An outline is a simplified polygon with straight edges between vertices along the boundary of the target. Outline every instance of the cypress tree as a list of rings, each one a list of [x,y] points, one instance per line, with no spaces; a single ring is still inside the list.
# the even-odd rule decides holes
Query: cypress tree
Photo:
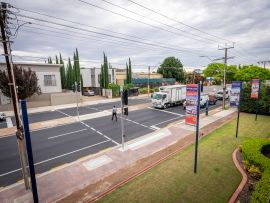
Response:
[[[58,57],[59,56],[55,55],[56,60],[56,64],[59,64]]]
[[[79,83],[80,79],[80,74],[81,76],[80,72],[80,68],[79,59],[78,49],[76,47],[75,53],[76,57],[76,61],[77,75],[77,80]]]
[[[63,59],[62,58],[61,53],[59,53],[60,55],[60,61],[59,61],[62,66],[60,67],[60,71],[61,81],[62,89],[66,89],[66,72]]]
[[[129,70],[127,62],[126,64],[126,84],[130,83],[129,82]]]
[[[132,83],[132,70],[130,57],[129,59],[129,83]]]

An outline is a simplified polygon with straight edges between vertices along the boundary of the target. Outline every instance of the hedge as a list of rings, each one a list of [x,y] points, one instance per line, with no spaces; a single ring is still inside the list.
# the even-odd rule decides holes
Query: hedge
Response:
[[[247,84],[243,84],[243,87],[241,99],[241,105],[240,107],[242,112],[253,113],[257,112],[256,111],[256,100],[250,98],[251,90],[251,84],[249,83],[245,83]],[[266,115],[270,115],[270,86],[267,86],[263,84],[262,83],[261,87],[259,103],[259,114]]]
[[[256,188],[252,195],[252,202],[255,203],[268,202],[268,201],[270,197],[270,159],[266,157],[266,156],[262,154],[262,150],[268,150],[270,147],[270,140],[265,139],[261,138],[255,138],[257,139],[252,139],[245,142],[242,147],[242,152],[244,160],[248,161],[249,163],[258,167],[262,172],[262,176],[258,183],[257,182]]]

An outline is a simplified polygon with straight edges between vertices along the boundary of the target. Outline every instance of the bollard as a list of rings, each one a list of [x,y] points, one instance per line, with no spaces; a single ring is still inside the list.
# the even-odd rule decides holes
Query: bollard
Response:
[[[208,110],[209,104],[209,100],[207,100],[206,103],[205,115],[208,116]]]

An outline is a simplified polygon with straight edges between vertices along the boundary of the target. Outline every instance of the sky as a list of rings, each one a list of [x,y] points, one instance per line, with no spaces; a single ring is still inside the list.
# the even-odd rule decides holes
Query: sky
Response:
[[[68,57],[73,57],[74,50],[78,47],[81,67],[99,67],[105,51],[109,61],[114,68],[124,68],[130,56],[134,68],[138,71],[147,70],[147,66],[151,66],[153,71],[166,57],[173,56],[179,58],[183,65],[187,67],[200,67],[207,66],[212,60],[224,57],[224,47],[235,47],[228,50],[228,56],[233,58],[228,60],[228,64],[257,64],[257,62],[266,60],[270,62],[270,0],[219,0],[215,1],[209,0],[154,0],[131,0],[45,0],[12,0],[14,1],[5,1],[13,6],[11,17],[19,19],[18,24],[13,20],[10,27],[13,34],[17,25],[21,25],[18,30],[17,37],[13,39],[12,52],[14,61],[35,62],[44,63],[45,59],[50,56],[54,59],[56,54],[61,53],[66,64]],[[40,15],[32,12],[37,12],[46,15]],[[162,15],[153,12],[148,9],[156,11]],[[137,6],[135,2],[145,7]],[[1,56],[1,61],[5,60]],[[223,63],[223,59],[218,61]]]

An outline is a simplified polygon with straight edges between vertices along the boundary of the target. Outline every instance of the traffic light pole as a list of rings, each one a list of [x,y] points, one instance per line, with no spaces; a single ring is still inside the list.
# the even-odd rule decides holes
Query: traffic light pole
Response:
[[[121,128],[122,142],[122,150],[124,150],[124,128],[123,113],[123,87],[122,85],[120,90],[121,96]]]
[[[79,112],[78,99],[78,92],[77,87],[77,83],[75,80],[75,88],[76,96],[77,110],[77,115],[79,121]]]

